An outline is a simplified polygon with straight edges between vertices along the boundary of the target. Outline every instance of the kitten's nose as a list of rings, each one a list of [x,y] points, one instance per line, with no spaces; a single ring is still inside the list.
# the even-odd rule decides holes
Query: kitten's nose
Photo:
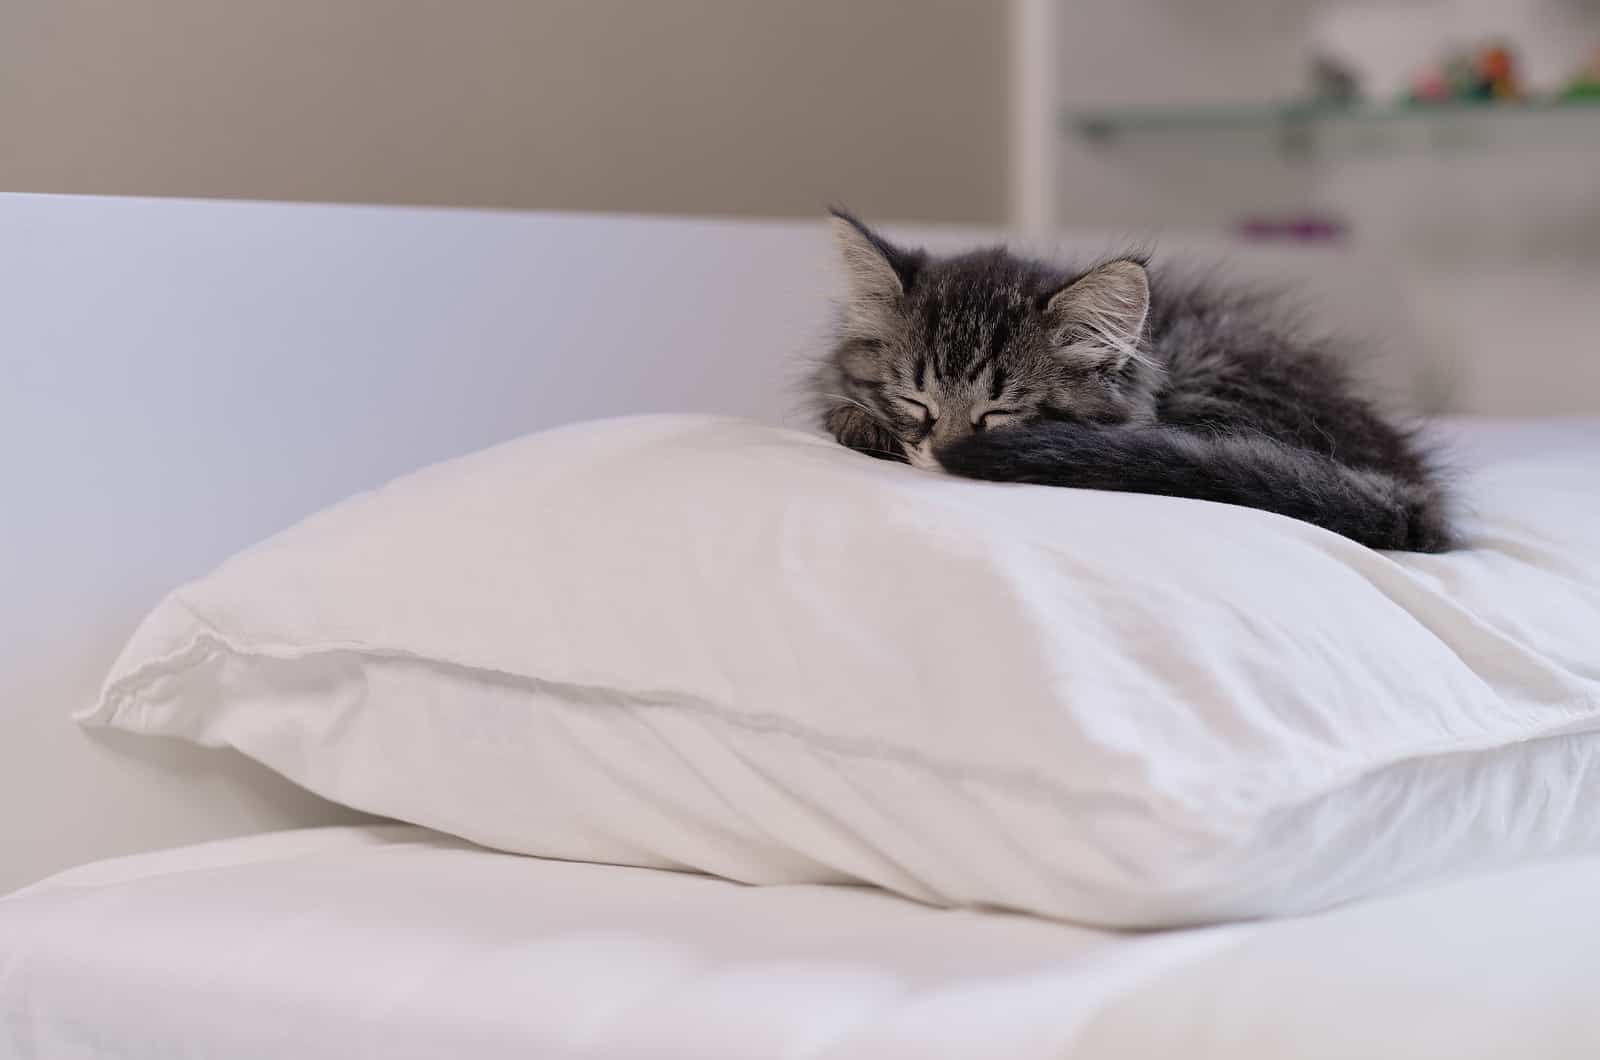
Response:
[[[917,452],[909,457],[914,466],[937,470],[942,468],[937,459],[937,453],[957,441],[970,431],[960,416],[946,416],[937,421],[931,431],[916,448]]]
[[[936,421],[926,441],[930,449],[936,451],[956,441],[970,430],[963,417],[956,415],[947,415]]]

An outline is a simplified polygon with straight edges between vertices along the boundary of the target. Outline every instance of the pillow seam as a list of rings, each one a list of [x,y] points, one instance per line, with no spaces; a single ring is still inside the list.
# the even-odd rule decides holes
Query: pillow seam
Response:
[[[556,680],[356,641],[319,641],[314,644],[241,644],[176,594],[172,597],[202,629],[189,635],[182,647],[147,663],[107,685],[97,703],[74,716],[83,723],[110,725],[127,714],[128,705],[136,707],[139,729],[148,730],[150,701],[143,693],[157,680],[178,677],[207,658],[226,652],[237,657],[291,660],[347,652],[376,659],[395,659],[451,668],[580,693],[589,698],[604,696],[625,698],[627,707],[697,714],[734,729],[783,734],[823,753],[909,765],[955,783],[980,783],[1040,801],[1056,802],[1105,795],[1091,792],[1075,793],[1058,781],[1029,772],[1009,775],[990,766],[956,767],[898,745],[863,739],[856,747],[777,715],[733,711],[690,694],[631,690]],[[1483,740],[1423,744],[1386,752],[1379,758],[1332,770],[1317,782],[1293,789],[1279,799],[1251,799],[1239,822],[1224,831],[1240,836],[1272,815],[1300,808],[1376,773],[1408,763],[1451,755],[1481,755],[1509,745],[1551,737],[1591,732],[1600,727],[1600,701],[1587,697],[1575,705],[1558,707],[1564,717]],[[1590,714],[1588,727],[1567,728]]]

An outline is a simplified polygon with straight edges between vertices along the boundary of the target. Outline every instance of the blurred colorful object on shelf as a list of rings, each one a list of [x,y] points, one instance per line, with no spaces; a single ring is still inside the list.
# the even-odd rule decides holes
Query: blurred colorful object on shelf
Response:
[[[1406,99],[1415,103],[1446,103],[1466,100],[1512,102],[1523,98],[1524,94],[1513,51],[1505,44],[1496,43],[1475,49],[1450,53],[1442,63],[1425,68],[1413,80]]]
[[[1363,96],[1360,78],[1356,71],[1332,57],[1320,54],[1312,57],[1310,71],[1311,93],[1313,101],[1331,105],[1349,105],[1359,103]]]
[[[1600,99],[1600,48],[1597,48],[1586,65],[1581,69],[1563,92],[1563,99]]]
[[[1409,99],[1414,102],[1425,103],[1441,103],[1450,101],[1454,96],[1448,79],[1443,71],[1437,68],[1430,68],[1417,76],[1413,84]]]
[[[1494,45],[1484,50],[1477,56],[1476,65],[1477,82],[1474,87],[1481,97],[1504,100],[1521,99],[1522,93],[1513,56],[1509,48],[1503,45]]]

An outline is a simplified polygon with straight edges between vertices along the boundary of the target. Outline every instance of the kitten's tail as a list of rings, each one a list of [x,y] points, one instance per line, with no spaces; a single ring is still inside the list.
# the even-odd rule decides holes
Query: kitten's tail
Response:
[[[1270,511],[1311,523],[1373,548],[1427,552],[1447,551],[1453,545],[1443,491],[1432,482],[1405,480],[1381,471],[1352,468],[1327,456],[1257,436],[1216,434],[1170,427],[1114,427],[1060,423],[1046,423],[972,434],[942,449],[935,455],[946,471],[969,478],[1154,494],[1220,502]]]

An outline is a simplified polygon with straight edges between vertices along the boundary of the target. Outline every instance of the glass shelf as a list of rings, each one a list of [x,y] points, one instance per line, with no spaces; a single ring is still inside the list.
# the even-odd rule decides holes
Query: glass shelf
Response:
[[[1158,147],[1164,145],[1217,146],[1236,151],[1253,142],[1292,156],[1328,152],[1380,153],[1414,147],[1426,150],[1482,150],[1501,146],[1600,147],[1600,99],[1592,98],[1520,103],[1469,102],[1389,105],[1298,103],[1158,107],[1072,111],[1064,116],[1064,129],[1094,145],[1107,148],[1132,143]]]

